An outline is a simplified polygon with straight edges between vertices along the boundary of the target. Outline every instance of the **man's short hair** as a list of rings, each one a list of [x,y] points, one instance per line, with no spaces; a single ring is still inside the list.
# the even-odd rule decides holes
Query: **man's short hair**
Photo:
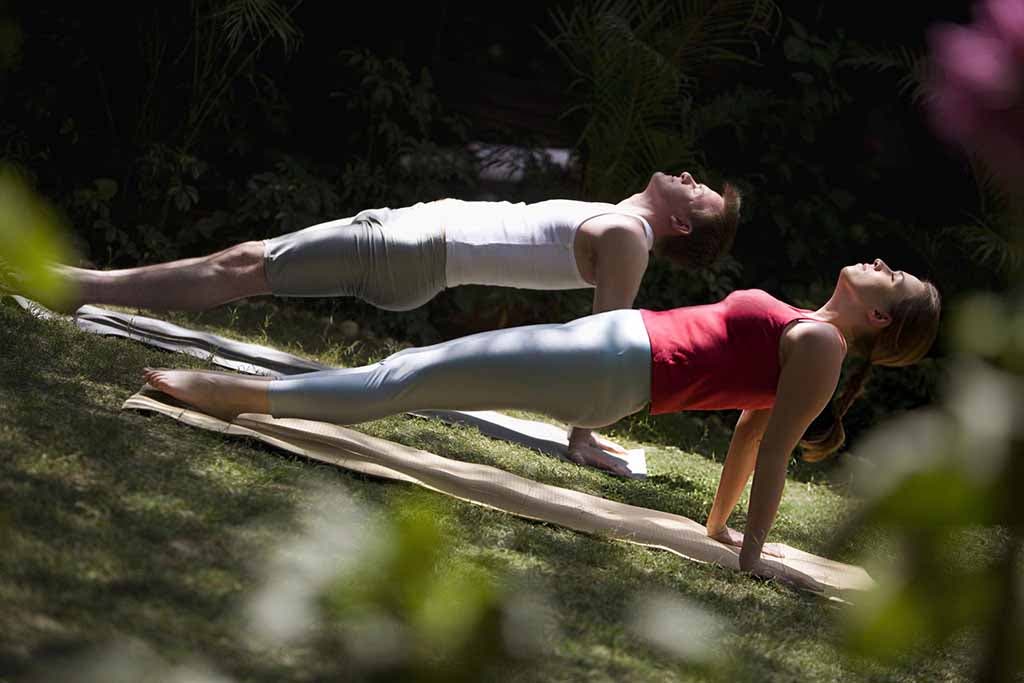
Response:
[[[721,211],[701,211],[693,213],[690,219],[691,231],[687,234],[682,234],[660,239],[656,245],[655,255],[667,258],[677,266],[690,269],[707,268],[731,250],[738,227],[742,197],[737,187],[726,181],[721,194],[725,203]]]

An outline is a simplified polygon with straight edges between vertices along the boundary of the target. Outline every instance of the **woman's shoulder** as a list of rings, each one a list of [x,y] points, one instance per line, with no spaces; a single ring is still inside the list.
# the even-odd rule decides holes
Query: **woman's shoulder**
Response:
[[[756,288],[742,289],[734,290],[727,294],[722,300],[751,302],[751,303],[763,305],[766,303],[784,303],[764,290]]]
[[[801,363],[820,364],[842,364],[846,351],[846,343],[838,329],[828,322],[810,319],[795,320],[784,330],[782,338],[783,354],[787,359],[794,359]]]

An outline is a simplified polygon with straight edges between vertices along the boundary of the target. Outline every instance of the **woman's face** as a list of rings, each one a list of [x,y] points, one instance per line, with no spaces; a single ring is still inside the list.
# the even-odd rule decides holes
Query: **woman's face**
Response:
[[[881,259],[876,259],[871,263],[860,263],[843,268],[840,275],[840,288],[844,285],[853,298],[861,303],[868,309],[877,309],[884,313],[888,312],[895,303],[911,296],[921,294],[925,288],[924,283],[913,275],[900,271],[894,271]]]

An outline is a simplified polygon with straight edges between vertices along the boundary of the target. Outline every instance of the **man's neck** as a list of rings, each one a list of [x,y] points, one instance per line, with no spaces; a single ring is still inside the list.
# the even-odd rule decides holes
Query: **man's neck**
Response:
[[[638,192],[616,204],[629,212],[643,217],[651,226],[655,236],[658,237],[664,234],[667,226],[663,225],[662,214],[654,201],[644,192]]]

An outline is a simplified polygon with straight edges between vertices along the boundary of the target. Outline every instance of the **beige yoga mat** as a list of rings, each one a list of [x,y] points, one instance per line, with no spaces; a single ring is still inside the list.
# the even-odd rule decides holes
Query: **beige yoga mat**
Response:
[[[229,423],[196,411],[147,386],[124,402],[123,408],[161,413],[190,425],[226,434],[252,437],[289,452],[365,474],[412,483],[460,499],[530,519],[544,521],[594,535],[664,549],[686,558],[739,570],[738,549],[707,538],[704,525],[679,515],[625,504],[581,492],[533,481],[494,467],[458,461],[356,432],[338,425],[298,419],[276,419],[266,415],[244,414]],[[863,568],[829,560],[783,545],[784,559],[765,557],[764,561],[785,575],[808,575],[823,586],[822,594],[833,599],[850,601],[852,592],[869,590],[875,583]]]
[[[326,365],[266,346],[242,342],[206,332],[197,331],[158,319],[135,314],[129,314],[89,305],[80,307],[73,316],[58,314],[33,301],[20,296],[11,297],[22,308],[37,317],[45,319],[61,319],[71,322],[83,331],[94,334],[126,338],[170,352],[180,353],[203,359],[216,366],[248,374],[276,377],[290,376],[331,368]],[[422,410],[410,414],[421,417],[474,427],[490,437],[520,444],[564,460],[568,442],[566,429],[546,422],[517,418],[495,411]],[[647,467],[644,448],[629,450],[621,456],[610,456],[626,466],[632,478],[647,478]]]

